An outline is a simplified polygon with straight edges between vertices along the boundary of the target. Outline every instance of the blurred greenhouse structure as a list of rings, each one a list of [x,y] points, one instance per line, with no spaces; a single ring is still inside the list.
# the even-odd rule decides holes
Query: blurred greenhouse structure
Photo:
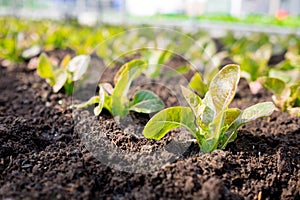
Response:
[[[224,23],[213,23],[204,21],[200,23],[196,19],[202,16],[210,16],[214,15],[218,19],[224,18],[230,22],[251,15],[250,25],[252,18],[257,20],[266,21],[265,19],[260,19],[261,15],[274,17],[280,19],[289,16],[298,16],[300,13],[300,1],[298,0],[201,0],[164,0],[163,2],[158,0],[0,0],[0,16],[13,16],[17,17],[39,19],[46,18],[59,20],[69,18],[76,18],[81,24],[93,25],[99,23],[103,23],[118,24],[122,23],[135,24],[148,24],[172,26],[189,27],[199,26],[209,29],[217,27],[219,29],[236,29],[236,24],[228,23],[225,26]],[[238,30],[267,32],[271,31],[277,33],[285,34],[292,31],[281,27],[275,27],[271,29],[264,26],[250,26],[249,25],[243,26],[239,25]],[[293,30],[297,29],[297,25],[294,25]]]

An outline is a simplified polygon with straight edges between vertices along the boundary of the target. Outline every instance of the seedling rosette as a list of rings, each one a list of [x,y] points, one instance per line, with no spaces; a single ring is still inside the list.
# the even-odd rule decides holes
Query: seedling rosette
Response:
[[[156,112],[164,108],[164,104],[162,100],[155,94],[151,91],[147,90],[140,90],[136,92],[133,96],[131,101],[127,96],[132,81],[142,74],[144,70],[148,67],[147,63],[141,60],[133,60],[123,65],[114,77],[115,87],[108,83],[103,83],[99,84],[99,95],[92,97],[86,102],[76,105],[72,106],[81,109],[89,106],[97,104],[94,109],[94,113],[97,117],[101,113],[104,108],[110,112],[114,117],[118,117],[122,118],[128,115],[130,111],[132,111],[149,114],[150,113]]]
[[[293,115],[300,116],[300,80],[299,82],[300,73],[298,69],[294,69],[289,71],[282,71],[273,69],[269,72],[268,76],[260,77],[258,80],[265,88],[273,93],[273,94],[272,98],[274,102],[281,110],[289,113]],[[288,75],[291,74],[290,76]]]
[[[65,56],[61,62],[60,66],[54,66],[51,62],[47,55],[43,53],[39,57],[37,69],[38,74],[47,81],[49,85],[53,87],[53,93],[57,93],[63,86],[66,94],[73,94],[73,86],[74,82],[79,80],[85,73],[89,65],[90,60],[90,56],[86,55],[82,55],[76,56],[71,59],[70,55]]]
[[[271,57],[272,53],[272,46],[269,44],[264,44],[254,52],[246,52],[242,54],[238,54],[233,56],[233,60],[237,63],[241,65],[241,76],[246,79],[249,84],[250,89],[252,93],[253,94],[257,94],[258,92],[262,87],[257,80],[258,78],[259,77],[267,74],[270,68],[268,67],[268,63]]]
[[[234,141],[237,136],[237,129],[244,124],[261,117],[269,116],[274,111],[275,107],[272,102],[259,103],[243,110],[236,108],[228,108],[229,105],[234,97],[240,77],[240,67],[237,65],[227,65],[213,78],[206,93],[204,98],[202,99],[191,90],[182,86],[182,93],[189,105],[189,107],[178,106],[165,109],[159,112],[151,118],[144,128],[143,133],[146,138],[159,140],[165,136],[170,130],[182,127],[187,129],[196,139],[200,147],[203,152],[210,152],[218,148],[224,149],[228,143]]]

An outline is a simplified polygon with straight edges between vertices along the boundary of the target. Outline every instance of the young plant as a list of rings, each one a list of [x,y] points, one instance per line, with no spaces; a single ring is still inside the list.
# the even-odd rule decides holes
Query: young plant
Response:
[[[210,63],[205,65],[205,68],[203,74],[196,72],[189,82],[189,87],[195,91],[202,97],[204,97],[208,90],[209,86],[210,83],[213,78],[218,72],[219,71],[217,66],[220,66],[221,62],[221,60],[217,61],[219,62]],[[221,55],[225,57],[225,54]],[[221,51],[219,55],[220,57],[221,53]],[[215,63],[217,65],[212,65]]]
[[[164,103],[157,95],[152,92],[148,90],[141,90],[136,92],[133,96],[132,100],[129,100],[127,96],[132,81],[142,74],[142,73],[147,67],[147,63],[143,61],[139,60],[133,60],[123,65],[114,77],[115,87],[113,88],[111,84],[107,83],[103,83],[99,84],[99,95],[95,96],[91,98],[86,102],[73,106],[79,108],[85,108],[94,104],[98,104],[94,109],[94,113],[97,117],[101,113],[104,108],[110,112],[114,117],[118,117],[122,118],[129,114],[129,111],[133,111],[143,113],[151,113],[155,112],[164,108]]]
[[[221,64],[222,60],[228,56],[226,51],[225,53],[225,51],[218,52],[217,47],[214,41],[209,37],[203,37],[197,41],[196,45],[192,47],[189,51],[191,51],[191,55],[193,56],[192,61],[199,59],[201,60],[202,65],[202,69],[197,69],[200,68],[196,66],[197,70],[202,72],[202,75],[200,72],[196,72],[192,78],[190,82],[189,87],[196,91],[203,98],[208,90],[208,88],[209,84],[214,76],[218,73],[219,69],[218,68]],[[203,49],[199,49],[199,46],[202,48]],[[195,49],[195,47],[198,47],[198,48]]]
[[[203,152],[210,152],[218,148],[222,149],[225,148],[228,143],[234,141],[237,136],[237,130],[242,125],[260,117],[269,116],[274,111],[275,107],[272,102],[266,102],[257,104],[242,110],[235,108],[227,108],[234,97],[240,77],[240,69],[238,65],[227,65],[214,77],[209,86],[209,89],[204,98],[202,99],[192,91],[182,86],[182,93],[189,105],[189,107],[184,107],[180,106],[168,108],[161,111],[152,117],[146,125],[143,131],[143,133],[146,138],[159,140],[163,137],[171,130],[176,128],[183,127],[190,131],[197,141],[200,147]]]
[[[69,55],[65,56],[60,65],[61,66],[54,66],[51,62],[47,55],[43,53],[43,54],[40,55],[38,62],[37,71],[40,76],[45,79],[52,86],[54,94],[55,93],[56,93],[63,87],[64,87],[66,94],[72,94],[73,90],[73,85],[75,81],[77,81],[83,76],[87,69],[89,65],[90,60],[90,56],[86,55],[80,55],[75,57],[71,59]]]
[[[297,45],[291,45],[289,46],[287,51],[285,55],[285,59],[289,64],[295,68],[300,68],[300,51],[299,44],[295,44]]]
[[[144,74],[148,77],[155,78],[160,76],[161,70],[162,65],[172,59],[173,54],[169,51],[171,47],[170,45],[167,49],[169,50],[164,50],[154,49],[146,50],[146,51],[142,53],[142,59],[147,61],[149,66],[148,67],[144,72]]]
[[[264,87],[265,88],[273,93],[273,94],[272,98],[274,102],[281,110],[297,116],[300,116],[300,83],[299,79],[300,75],[300,71],[296,69],[291,70],[287,71],[281,71],[273,69],[269,72],[268,76],[260,77],[258,80]]]
[[[21,35],[14,32],[13,37],[7,37],[0,40],[0,58],[10,61],[17,62],[22,61],[21,55],[22,51],[18,44],[18,35]]]
[[[233,56],[233,60],[237,63],[241,65],[241,76],[245,78],[249,84],[250,89],[253,94],[256,94],[261,88],[261,86],[257,80],[258,77],[262,76],[267,74],[269,69],[268,65],[268,61],[270,60],[272,53],[272,46],[269,44],[265,44],[253,52],[246,52],[242,54],[237,54]]]
[[[202,97],[204,97],[208,90],[208,85],[209,87],[208,81],[205,81],[202,77],[202,75],[198,72],[197,71],[191,79],[189,83],[189,87],[195,91]]]

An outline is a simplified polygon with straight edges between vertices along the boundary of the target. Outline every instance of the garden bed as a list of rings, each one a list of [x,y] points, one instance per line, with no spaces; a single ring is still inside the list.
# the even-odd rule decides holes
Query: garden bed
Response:
[[[201,153],[197,144],[191,143],[185,152],[177,159],[150,173],[135,173],[123,172],[110,167],[96,159],[87,149],[82,141],[82,136],[75,130],[72,110],[67,107],[72,104],[71,97],[61,93],[55,94],[51,92],[51,87],[37,75],[35,70],[28,69],[26,63],[0,68],[0,198],[32,199],[159,199],[258,199],[300,199],[300,118],[277,110],[269,117],[255,120],[239,129],[237,140],[228,145],[225,150],[217,150],[210,153]],[[168,135],[164,140],[154,141],[136,137],[119,129],[110,115],[105,113],[97,119],[101,130],[109,133],[108,138],[125,151],[144,151],[140,146],[147,145],[155,149],[165,145],[176,135],[176,131]],[[242,109],[256,103],[271,100],[271,94],[263,89],[256,95],[251,94],[246,82],[243,78],[239,84],[237,93],[231,105]],[[148,119],[144,116],[135,115],[142,120]]]

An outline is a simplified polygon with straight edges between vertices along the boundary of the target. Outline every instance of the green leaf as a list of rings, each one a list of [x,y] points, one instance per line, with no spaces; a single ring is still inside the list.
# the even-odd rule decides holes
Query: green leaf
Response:
[[[107,95],[105,95],[104,103],[103,108],[107,109],[112,115],[112,97]]]
[[[136,112],[147,113],[152,113],[160,110],[164,108],[164,104],[163,102],[157,95],[150,91],[146,90],[140,90],[134,94],[133,100],[129,109]]]
[[[189,107],[185,107],[177,106],[178,107],[173,107],[162,110],[151,118],[146,125],[143,131],[144,136],[149,139],[153,139],[158,140],[162,138],[170,131],[177,128],[183,127],[190,131],[197,139],[200,139],[197,133],[197,129],[194,123],[194,116],[193,112]]]
[[[203,129],[207,129],[208,125],[212,122],[215,117],[216,113],[215,108],[213,103],[212,98],[209,91],[206,94],[204,100],[203,98],[203,103],[205,106],[205,108],[203,114],[201,116],[201,120],[206,126],[207,127],[202,126]]]
[[[211,67],[211,70],[209,71],[214,71],[216,68],[218,71],[218,68],[221,64],[223,59],[224,59],[229,56],[228,53],[229,52],[224,51],[220,51],[222,52],[219,52],[213,55],[212,57],[207,64]]]
[[[67,68],[69,63],[71,59],[71,56],[68,54],[65,56],[64,57],[60,64],[60,67],[64,69]]]
[[[109,83],[101,83],[100,85],[99,83],[99,88],[102,87],[107,94],[110,95],[112,94],[113,90],[113,86]]]
[[[290,60],[286,59],[277,64],[277,68],[280,70],[284,70],[282,71],[289,70],[293,70],[295,68],[292,64]]]
[[[259,61],[258,62],[262,65],[268,64],[267,63],[271,57],[272,53],[272,45],[270,44],[266,44],[262,46],[255,52],[255,54],[254,59]]]
[[[262,75],[258,73],[260,68],[260,66],[257,62],[257,61],[251,58],[247,57],[247,55],[246,55],[242,58],[242,62],[239,63],[241,67],[242,75],[246,74],[250,74],[245,77],[248,81],[254,81],[256,80],[258,76],[260,76]]]
[[[99,85],[99,103],[97,112],[100,112],[99,115],[101,112],[103,108],[104,108],[110,112],[112,115],[112,100],[111,91],[110,87],[113,87],[108,83],[103,83]],[[96,113],[96,110],[94,110],[94,113]]]
[[[285,82],[286,83],[288,83],[291,79],[291,77],[287,75],[286,71],[278,70],[274,69],[270,69],[269,73],[269,77],[272,78],[276,78],[281,80]]]
[[[238,65],[228,65],[219,71],[219,72],[213,79],[210,84],[209,89],[211,97],[217,113],[218,113],[226,109],[231,102],[234,97],[237,87],[238,82],[240,77],[240,70]]]
[[[80,104],[75,104],[70,107],[72,107],[80,109],[85,108],[86,108],[97,103],[99,103],[100,99],[99,96],[94,96],[92,97],[87,101]]]
[[[286,87],[286,83],[282,80],[277,78],[269,77],[261,77],[257,79],[263,86],[264,87],[268,90],[275,94],[276,96],[280,96],[282,94]]]
[[[192,91],[185,87],[181,86],[181,90],[184,97],[193,111],[196,118],[200,117],[200,116],[203,112],[205,108],[205,105],[203,105],[202,99]]]
[[[271,115],[275,109],[275,105],[271,102],[262,102],[264,103],[259,103],[249,107],[242,111],[242,112],[235,122],[236,123],[240,125],[247,123],[254,120],[258,118],[265,117]]]
[[[224,124],[227,125],[231,125],[237,118],[241,113],[241,110],[237,108],[230,108],[226,110],[225,113],[225,119]]]
[[[72,80],[75,81],[79,80],[84,74],[86,72],[89,65],[90,60],[90,56],[86,55],[80,55],[71,59],[67,66],[69,73],[70,71],[73,75]]]
[[[191,80],[189,84],[189,87],[196,91],[197,93],[203,97],[204,97],[207,91],[208,91],[208,87],[207,84],[204,83],[202,79],[201,74],[197,72],[198,73],[195,73]]]
[[[94,115],[97,116],[102,112],[103,108],[107,109],[110,113],[112,113],[111,106],[111,95],[110,97],[107,91],[109,88],[109,92],[111,88],[109,87],[113,87],[108,83],[102,83],[100,84],[99,85],[99,96],[96,96],[99,98],[94,99],[98,104],[94,109]],[[89,105],[94,104],[92,98],[91,101]]]
[[[48,57],[45,53],[43,53],[39,56],[37,69],[38,73],[42,78],[49,79],[51,80],[51,84],[49,85],[53,85],[54,83],[54,74],[53,70],[52,65]]]
[[[188,72],[190,69],[191,68],[187,65],[186,65],[176,68],[175,72],[176,70],[176,75],[177,73],[182,74]]]
[[[112,112],[113,116],[118,116],[122,117],[127,115],[129,111],[128,112],[129,101],[127,97],[127,94],[130,86],[133,80],[139,76],[147,66],[145,62],[140,60],[132,60],[120,68],[122,68],[122,72],[118,74],[118,77],[117,82],[114,89],[112,93]]]
[[[213,119],[212,123],[209,124],[208,131],[204,132],[205,134],[204,139],[200,144],[201,151],[206,152],[210,152],[216,149],[218,146],[220,135],[222,135],[221,131],[223,127],[224,123],[224,119],[225,115],[224,112],[226,111],[222,111]]]
[[[215,109],[212,98],[210,94],[210,91],[208,91],[205,95],[204,100],[203,98],[203,103],[208,107],[210,107],[214,112],[215,110]]]
[[[180,67],[174,70],[166,72],[164,75],[164,77],[168,78],[179,74],[183,74],[189,71],[190,69],[191,68],[187,65]]]
[[[106,94],[103,84],[101,86],[100,84],[99,93],[99,103],[97,107],[95,107],[94,112],[95,115],[97,116],[101,113],[104,106],[105,106]]]
[[[300,103],[300,82],[299,82],[292,84],[289,89],[290,89],[290,94],[286,101],[284,102],[286,109],[290,114],[298,115],[300,115],[296,113],[299,111]]]
[[[67,79],[67,80],[64,85],[64,89],[66,94],[71,95],[73,93],[74,85],[73,81],[68,78]]]
[[[142,56],[148,61],[148,67],[145,71],[144,73],[148,76],[154,78],[159,76],[160,74],[162,65],[168,61],[171,58],[172,54],[172,53],[166,50],[154,49],[156,50],[150,50],[144,54],[146,55]]]
[[[144,66],[146,63],[146,62],[142,60],[137,60],[137,59],[135,60],[131,60],[131,61],[126,63],[120,67],[120,68],[114,77],[114,84],[118,84],[117,83],[119,80],[122,74],[127,73],[127,70],[128,72],[130,68],[134,68],[136,64],[137,65],[143,66],[144,69],[145,68],[148,66]],[[140,63],[142,62],[145,64]],[[138,75],[140,75],[139,73]]]
[[[237,127],[239,127],[244,124],[254,120],[258,118],[265,117],[270,115],[274,112],[275,108],[275,105],[271,102],[262,102],[264,103],[259,103],[249,107],[242,111],[242,112],[239,116],[235,121],[233,125]]]
[[[56,93],[64,86],[67,80],[68,75],[66,71],[61,69],[58,69],[54,72],[55,76],[55,84],[51,87],[53,87],[53,92]]]
[[[102,111],[103,107],[100,106],[100,103],[99,105],[95,107],[93,111],[95,116],[101,115],[100,114]]]
[[[259,103],[247,108],[241,112],[241,113],[231,125],[225,133],[223,138],[222,141],[222,147],[220,148],[225,148],[228,143],[233,141],[234,140],[236,136],[235,135],[238,128],[244,124],[245,124],[258,118],[265,117],[271,115],[275,109],[275,105],[271,102],[262,102],[264,103]]]
[[[31,47],[30,48],[23,51],[22,56],[23,58],[28,59],[32,58],[38,55],[41,51],[41,47],[37,45],[35,45]]]
[[[292,84],[290,87],[291,92],[291,96],[293,96],[293,98],[300,98],[300,82],[299,82]]]
[[[287,108],[288,113],[292,115],[294,115],[298,117],[300,117],[300,107],[295,107],[291,108]]]
[[[211,62],[205,65],[206,69],[209,68],[209,70],[205,70],[203,76],[206,82],[208,83],[212,82],[211,81],[216,75],[219,71],[218,67],[217,67],[214,65],[216,64]],[[206,87],[206,92],[208,89],[208,85],[206,85],[207,89]]]

